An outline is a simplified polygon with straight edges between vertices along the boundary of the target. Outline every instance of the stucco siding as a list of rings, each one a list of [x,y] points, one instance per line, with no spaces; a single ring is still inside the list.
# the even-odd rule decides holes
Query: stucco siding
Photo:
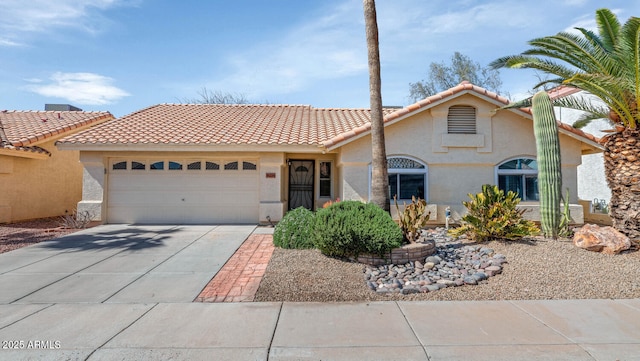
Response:
[[[42,160],[7,156],[0,156],[0,207],[0,222],[2,223],[39,218],[61,216],[67,212],[72,213],[76,208],[77,202],[81,199],[83,166],[79,163],[79,151],[59,151],[54,145],[57,138],[38,145],[51,153],[51,157]]]
[[[455,215],[460,215],[464,213],[462,202],[468,200],[467,194],[480,192],[482,184],[497,184],[496,166],[503,162],[518,157],[536,157],[536,148],[532,121],[512,111],[495,111],[495,106],[481,99],[471,96],[463,96],[457,99],[414,114],[385,127],[386,152],[388,157],[401,156],[413,158],[427,165],[427,193],[428,202],[437,206],[437,214],[431,217],[438,222],[444,222],[444,209],[449,206]],[[368,135],[341,146],[338,159],[342,172],[342,198],[347,199],[357,199],[368,201],[370,189],[369,185],[370,179],[371,145],[370,136]],[[560,134],[561,156],[563,167],[563,189],[569,189],[571,203],[577,203],[577,168],[581,163],[581,142],[571,137]],[[462,134],[456,145],[456,137],[448,137],[446,124],[448,108],[453,105],[466,105],[475,107],[477,114],[477,134],[471,139]]]

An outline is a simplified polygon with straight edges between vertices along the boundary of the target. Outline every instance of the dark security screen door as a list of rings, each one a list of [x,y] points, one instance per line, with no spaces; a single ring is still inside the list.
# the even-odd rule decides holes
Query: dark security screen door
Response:
[[[294,209],[302,206],[312,211],[314,202],[314,160],[289,160],[289,209]]]

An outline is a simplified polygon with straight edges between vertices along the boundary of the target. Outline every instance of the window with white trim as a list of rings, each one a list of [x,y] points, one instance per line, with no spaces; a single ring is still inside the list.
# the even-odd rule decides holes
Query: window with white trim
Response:
[[[503,162],[497,166],[497,179],[498,187],[505,192],[512,191],[518,194],[522,201],[539,201],[538,180],[538,174],[537,161],[533,158],[517,158]]]
[[[399,200],[409,200],[414,196],[422,199],[426,199],[427,180],[427,168],[425,164],[413,159],[405,157],[391,157],[387,159],[388,167],[389,186],[390,198],[392,200],[395,194]]]
[[[447,134],[476,134],[476,108],[464,105],[454,105],[449,108],[447,119]]]
[[[332,198],[331,191],[331,187],[332,183],[331,181],[332,163],[329,161],[324,161],[319,163],[320,172],[319,173],[319,197],[328,198]]]

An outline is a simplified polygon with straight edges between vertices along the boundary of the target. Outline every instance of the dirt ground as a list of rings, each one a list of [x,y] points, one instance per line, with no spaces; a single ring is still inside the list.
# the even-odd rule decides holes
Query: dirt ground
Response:
[[[63,227],[64,223],[61,217],[53,217],[5,224],[0,224],[0,253],[8,252],[16,249],[52,239],[78,231],[77,229]]]

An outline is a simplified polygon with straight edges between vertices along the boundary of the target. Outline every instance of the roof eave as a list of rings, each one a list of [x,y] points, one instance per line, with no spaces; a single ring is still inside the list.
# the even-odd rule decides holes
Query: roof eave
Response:
[[[32,159],[41,160],[45,160],[50,158],[50,154],[32,151],[20,149],[14,149],[0,148],[0,155],[16,157]]]
[[[295,152],[300,153],[321,153],[326,150],[318,145],[292,144],[89,144],[67,143],[59,142],[55,145],[61,150],[95,151],[98,152],[140,152],[144,151],[167,152],[282,152],[291,153]]]

